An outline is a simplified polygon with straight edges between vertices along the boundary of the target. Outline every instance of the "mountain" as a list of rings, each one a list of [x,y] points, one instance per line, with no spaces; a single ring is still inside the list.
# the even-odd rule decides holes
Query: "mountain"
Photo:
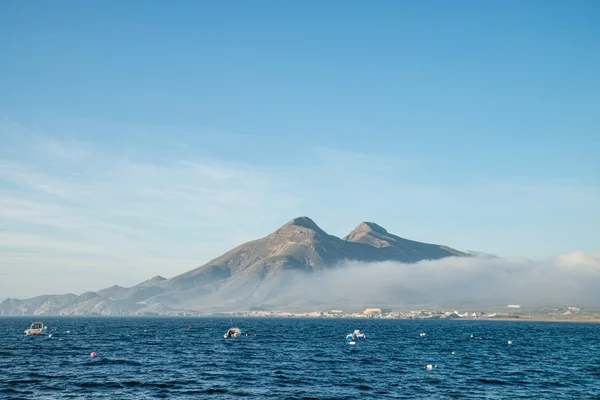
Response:
[[[470,255],[445,246],[423,243],[402,238],[389,233],[383,227],[371,222],[363,222],[342,239],[328,234],[308,217],[299,217],[290,221],[266,237],[245,243],[197,268],[169,279],[158,276],[130,288],[125,288],[117,285],[84,295],[41,296],[26,300],[7,299],[0,304],[0,315],[79,315],[184,314],[205,311],[224,310],[240,310],[276,304],[283,307],[306,302],[301,293],[294,296],[289,294],[297,292],[297,282],[307,276],[317,276],[347,261],[369,262],[392,261],[407,263],[451,257],[466,257]],[[395,288],[387,288],[391,294]],[[409,293],[408,288],[400,292]]]
[[[402,238],[389,233],[383,227],[371,222],[363,222],[343,239],[348,242],[365,244],[377,250],[373,251],[372,258],[383,260],[391,260],[403,262],[416,262],[429,259],[439,259],[450,256],[467,257],[471,255],[445,246],[423,243]]]

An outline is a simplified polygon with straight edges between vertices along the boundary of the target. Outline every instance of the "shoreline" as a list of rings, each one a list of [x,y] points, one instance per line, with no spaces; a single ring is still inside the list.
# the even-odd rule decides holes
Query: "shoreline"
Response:
[[[573,322],[594,323],[600,323],[600,317],[596,318],[569,319],[546,318],[542,317],[528,317],[524,318],[490,318],[485,320],[494,321],[512,321],[535,322]]]
[[[564,319],[537,317],[514,318],[506,317],[484,318],[384,318],[378,317],[374,318],[356,317],[327,317],[305,316],[250,316],[228,315],[220,314],[218,315],[30,315],[0,315],[0,320],[5,318],[26,319],[31,319],[40,320],[46,318],[63,318],[67,319],[86,318],[180,318],[184,319],[203,318],[234,318],[279,319],[310,319],[339,320],[376,320],[399,321],[446,321],[450,322],[459,321],[482,322],[488,321],[493,322],[551,322],[562,323],[600,323],[600,317],[575,319]]]

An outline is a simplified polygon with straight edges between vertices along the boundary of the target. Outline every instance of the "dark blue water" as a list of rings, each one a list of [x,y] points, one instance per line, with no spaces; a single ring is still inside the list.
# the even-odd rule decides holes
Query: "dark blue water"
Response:
[[[234,319],[234,324],[242,329],[243,335],[240,339],[224,339],[223,335],[230,325],[228,319],[194,318],[39,318],[48,325],[53,337],[26,337],[23,332],[33,320],[28,318],[0,318],[0,398],[30,399],[37,398],[59,399],[82,398],[107,399],[186,398],[312,398],[323,399],[402,398],[444,399],[448,398],[493,399],[534,398],[538,399],[583,398],[600,398],[600,324],[570,323],[452,321],[281,319]],[[345,335],[358,328],[368,335],[367,341],[351,346],[345,340]],[[427,364],[439,365],[437,369],[425,370]],[[96,358],[89,357],[91,352],[99,354]],[[482,340],[469,339],[472,334]]]

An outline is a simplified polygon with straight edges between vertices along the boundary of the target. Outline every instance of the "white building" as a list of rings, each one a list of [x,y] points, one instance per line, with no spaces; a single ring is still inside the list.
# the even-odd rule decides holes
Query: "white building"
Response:
[[[507,308],[511,308],[518,309],[522,306],[518,305],[507,305]]]
[[[363,314],[368,315],[378,314],[389,313],[393,310],[390,309],[378,308],[368,308],[364,310]]]

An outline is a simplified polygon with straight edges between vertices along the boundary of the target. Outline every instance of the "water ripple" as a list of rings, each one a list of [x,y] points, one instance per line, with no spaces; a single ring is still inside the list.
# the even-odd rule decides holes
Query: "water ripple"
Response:
[[[229,327],[229,320],[217,318],[46,318],[42,320],[53,330],[53,337],[26,337],[21,333],[31,322],[29,318],[3,318],[0,329],[0,398],[34,399],[46,396],[55,399],[86,398],[103,399],[126,398],[204,398],[233,399],[241,397],[275,399],[354,399],[359,398],[404,399],[471,398],[475,399],[530,398],[547,399],[600,397],[600,324],[462,321],[238,319],[234,322],[251,335],[234,340],[225,340],[222,335]],[[369,335],[367,340],[348,347],[344,334],[360,328]],[[426,364],[439,365],[430,371],[425,368]],[[419,332],[427,332],[427,337],[420,337]],[[99,354],[96,358],[89,357],[91,352]],[[482,340],[471,340],[472,334]]]

